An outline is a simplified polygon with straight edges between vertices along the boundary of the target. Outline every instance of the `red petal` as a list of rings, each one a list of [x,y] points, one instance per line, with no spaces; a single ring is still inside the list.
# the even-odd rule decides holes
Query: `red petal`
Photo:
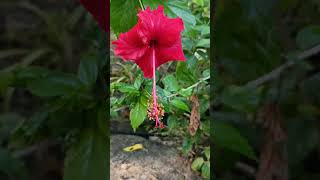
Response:
[[[115,44],[116,46],[115,50],[115,54],[122,57],[122,59],[127,60],[137,60],[143,56],[148,48],[143,42],[138,32],[139,28],[139,23],[132,28],[132,29],[125,33],[121,33],[118,39],[118,40],[112,42],[112,44]]]
[[[147,78],[151,78],[153,77],[152,62],[152,50],[150,47],[146,52],[144,56],[143,56],[139,59],[134,62],[140,67],[140,68],[143,72],[144,73],[144,77]]]
[[[80,0],[81,4],[92,14],[98,23],[101,28],[104,29],[107,33],[109,30],[109,20],[108,15],[109,17],[109,10],[110,4],[109,6],[110,1],[108,0]]]
[[[181,38],[179,37],[170,47],[160,46],[159,47],[156,51],[156,55],[157,59],[156,63],[156,67],[158,67],[163,64],[169,61],[173,61],[176,60],[181,61],[185,61],[186,59],[184,55],[182,47]]]
[[[140,30],[143,35],[149,39],[156,39],[158,42],[159,46],[170,46],[177,41],[180,37],[180,33],[183,31],[184,27],[183,22],[181,18],[174,18],[172,19],[165,16],[163,10],[164,10],[162,6],[159,6],[158,8],[153,11],[151,11],[149,7],[144,11],[140,11],[138,15],[141,26]]]
[[[151,11],[149,7],[144,11],[139,11],[138,16],[139,20],[137,25],[136,25],[130,30],[126,33],[120,35],[119,39],[113,42],[117,46],[115,50],[115,54],[122,57],[125,60],[134,60],[142,70],[146,78],[153,78],[152,67],[152,48],[155,48],[156,66],[157,67],[169,61],[178,60],[185,60],[184,54],[182,49],[182,45],[180,33],[182,32],[184,28],[182,18],[174,18],[172,19],[165,16],[163,11],[163,7],[159,6],[156,10]],[[149,47],[151,41],[155,41],[157,43],[153,47]]]

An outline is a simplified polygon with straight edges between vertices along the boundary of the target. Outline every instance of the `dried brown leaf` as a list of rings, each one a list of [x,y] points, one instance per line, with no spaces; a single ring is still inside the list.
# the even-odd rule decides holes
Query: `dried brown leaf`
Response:
[[[197,96],[193,95],[194,96],[191,96],[192,105],[192,109],[190,117],[189,126],[189,132],[191,136],[193,136],[197,133],[196,132],[200,125],[200,107],[199,100]]]

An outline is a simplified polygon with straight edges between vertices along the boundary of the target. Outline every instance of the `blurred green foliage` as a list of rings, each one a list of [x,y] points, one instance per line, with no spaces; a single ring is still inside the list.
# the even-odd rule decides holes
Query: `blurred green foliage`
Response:
[[[277,1],[251,0],[228,0],[217,2],[215,18],[213,29],[215,59],[214,63],[213,106],[213,137],[214,145],[213,149],[214,167],[217,179],[254,179],[255,176],[264,175],[267,180],[269,175],[275,175],[275,168],[285,175],[288,167],[288,179],[319,179],[319,169],[315,162],[319,162],[319,103],[318,99],[319,85],[319,43],[320,11],[318,1],[284,0]],[[271,140],[275,142],[277,138],[282,139],[275,145],[266,144]],[[280,156],[276,157],[275,147],[280,148]],[[268,111],[264,110],[270,103],[272,108]],[[267,168],[263,172],[262,165]]]
[[[0,62],[1,68],[0,88],[1,98],[0,132],[1,136],[0,161],[0,175],[1,179],[6,177],[24,179],[32,179],[35,171],[40,171],[26,166],[27,162],[21,160],[36,152],[34,148],[45,142],[57,142],[64,153],[65,163],[63,172],[57,177],[66,180],[104,179],[108,176],[107,171],[108,166],[107,115],[107,92],[108,88],[106,79],[108,66],[107,43],[106,35],[94,23],[93,19],[77,1],[70,1],[66,3],[48,3],[21,1],[5,1],[0,3],[0,10],[5,13],[9,11],[5,16],[7,20],[2,29],[1,38]],[[45,173],[43,178],[54,178]],[[52,164],[43,164],[42,166],[50,167]],[[46,154],[47,159],[53,154]],[[39,174],[48,172],[36,172]]]

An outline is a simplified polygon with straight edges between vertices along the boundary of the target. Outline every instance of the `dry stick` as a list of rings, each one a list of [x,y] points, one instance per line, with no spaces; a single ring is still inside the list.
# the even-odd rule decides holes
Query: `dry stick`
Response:
[[[297,63],[294,61],[289,61],[282,65],[270,72],[255,80],[248,82],[245,86],[250,88],[259,86],[260,85],[267,82],[275,79],[278,78],[281,73],[288,68],[292,66]],[[312,48],[305,51],[297,55],[297,59],[300,60],[306,59],[307,58],[320,52],[320,43]]]

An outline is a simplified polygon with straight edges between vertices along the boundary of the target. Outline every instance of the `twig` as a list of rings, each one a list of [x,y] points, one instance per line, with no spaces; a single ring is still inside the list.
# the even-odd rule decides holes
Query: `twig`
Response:
[[[259,86],[260,85],[275,79],[278,78],[281,73],[288,68],[296,64],[296,61],[289,61],[282,65],[270,72],[255,80],[248,82],[245,86],[250,88]],[[312,48],[305,51],[297,55],[297,59],[300,60],[306,59],[307,58],[320,52],[320,43]]]
[[[181,89],[184,91],[185,91],[193,88],[197,86],[201,83],[209,79],[211,77],[209,76],[206,77],[202,79],[199,79],[201,80],[196,83],[186,88]],[[176,94],[172,94],[167,97],[169,98],[179,95],[179,93],[174,93]]]

